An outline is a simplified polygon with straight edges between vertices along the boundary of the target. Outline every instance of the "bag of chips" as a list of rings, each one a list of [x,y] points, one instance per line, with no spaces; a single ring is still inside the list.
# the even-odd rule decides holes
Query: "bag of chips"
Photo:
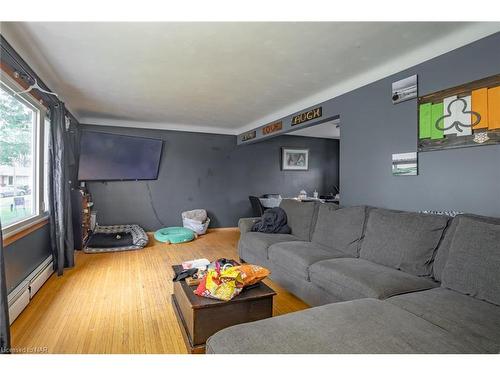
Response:
[[[270,271],[263,267],[255,265],[247,264],[236,266],[232,266],[228,263],[222,267],[216,262],[216,268],[208,269],[205,276],[200,282],[194,293],[199,296],[227,301],[240,294],[243,287],[255,284],[259,282],[269,275]]]
[[[269,270],[263,267],[256,265],[248,264],[244,264],[235,268],[239,268],[243,282],[243,286],[247,286],[255,284],[259,282],[268,276],[269,276],[270,272]]]
[[[236,267],[228,267],[221,270],[208,270],[206,275],[200,283],[194,293],[200,296],[222,300],[226,301],[230,300],[236,296],[241,292],[243,285],[241,277],[241,271]]]

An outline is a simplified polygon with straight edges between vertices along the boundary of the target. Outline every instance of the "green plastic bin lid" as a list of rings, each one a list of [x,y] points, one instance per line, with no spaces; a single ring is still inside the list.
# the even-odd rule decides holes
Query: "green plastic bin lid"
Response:
[[[154,237],[158,242],[180,243],[192,241],[195,237],[195,233],[190,229],[182,227],[169,227],[160,229],[155,232]]]

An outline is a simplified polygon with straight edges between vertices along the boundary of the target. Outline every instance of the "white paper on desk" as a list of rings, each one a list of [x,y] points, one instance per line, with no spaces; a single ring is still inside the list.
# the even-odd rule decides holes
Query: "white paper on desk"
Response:
[[[211,262],[207,259],[203,258],[199,259],[196,259],[183,262],[182,261],[182,265],[183,269],[189,269],[194,268],[203,269],[207,267],[210,263]]]

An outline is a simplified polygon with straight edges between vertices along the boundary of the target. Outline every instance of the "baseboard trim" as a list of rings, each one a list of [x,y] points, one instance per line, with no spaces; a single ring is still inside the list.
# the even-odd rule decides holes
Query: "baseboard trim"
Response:
[[[222,227],[220,228],[210,228],[206,231],[209,232],[216,232],[227,231],[231,231],[238,230],[238,227]]]
[[[8,295],[9,315],[10,324],[12,324],[25,308],[36,293],[53,273],[53,268],[52,255],[48,257],[32,272]]]
[[[13,323],[22,312],[28,305],[30,301],[30,297],[29,288],[27,288],[19,295],[18,295],[16,299],[13,303],[9,305],[9,320],[11,326]]]

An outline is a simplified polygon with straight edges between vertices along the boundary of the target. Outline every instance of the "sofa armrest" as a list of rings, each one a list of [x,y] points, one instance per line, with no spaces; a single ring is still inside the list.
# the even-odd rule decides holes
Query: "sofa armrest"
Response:
[[[240,218],[238,222],[238,226],[241,234],[248,232],[250,232],[253,225],[258,219],[261,219],[258,217],[254,217],[252,218]]]

